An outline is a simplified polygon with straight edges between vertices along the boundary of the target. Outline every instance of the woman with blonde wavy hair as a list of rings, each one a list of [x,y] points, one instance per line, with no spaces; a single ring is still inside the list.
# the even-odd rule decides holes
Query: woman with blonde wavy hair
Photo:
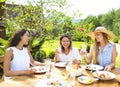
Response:
[[[85,60],[87,64],[90,64],[92,61],[95,65],[96,64],[100,65],[104,67],[104,70],[108,71],[112,71],[110,70],[115,67],[116,57],[117,56],[116,45],[108,40],[115,38],[114,37],[116,36],[110,31],[108,31],[105,27],[99,26],[101,27],[97,27],[94,32],[92,32],[88,33],[88,37],[89,35],[93,40],[94,38],[94,43],[91,47],[90,49],[90,53],[87,55],[87,53],[86,52],[82,52],[81,50],[81,54],[86,54],[86,55],[84,55]]]

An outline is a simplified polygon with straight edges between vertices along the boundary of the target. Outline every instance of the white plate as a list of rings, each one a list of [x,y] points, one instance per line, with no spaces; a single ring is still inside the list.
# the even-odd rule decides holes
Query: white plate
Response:
[[[93,72],[93,76],[99,78],[97,79],[106,80],[110,80],[115,78],[115,74],[112,73],[107,71],[95,71],[97,72]]]
[[[37,81],[36,87],[66,87],[66,85],[65,81],[64,81],[57,79],[46,79],[42,80],[38,82]]]
[[[46,71],[46,70],[45,66],[34,66],[36,67],[31,67],[36,70],[35,73],[45,73]]]
[[[92,84],[94,82],[93,78],[92,78],[88,76],[80,76],[79,78],[78,76],[78,80],[80,83],[87,84]]]
[[[59,67],[66,67],[66,62],[59,62],[54,64],[56,65],[54,66]]]
[[[87,70],[95,70],[93,71],[103,70],[105,68],[103,66],[92,64],[88,65],[86,67]]]
[[[78,69],[76,72],[76,76],[80,76],[83,72],[83,69]]]

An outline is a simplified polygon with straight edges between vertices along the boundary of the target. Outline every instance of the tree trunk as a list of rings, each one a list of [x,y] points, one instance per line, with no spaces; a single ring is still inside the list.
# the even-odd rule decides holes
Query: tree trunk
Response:
[[[1,7],[5,5],[5,2],[0,2],[0,21],[2,16],[3,16],[4,11],[5,10]]]

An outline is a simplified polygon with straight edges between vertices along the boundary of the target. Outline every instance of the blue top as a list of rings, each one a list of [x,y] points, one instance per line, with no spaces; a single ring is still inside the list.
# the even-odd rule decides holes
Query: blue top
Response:
[[[112,55],[114,44],[112,43],[107,44],[104,48],[103,50],[103,52],[99,46],[98,58],[99,64],[99,65],[104,66],[110,65],[112,61]]]

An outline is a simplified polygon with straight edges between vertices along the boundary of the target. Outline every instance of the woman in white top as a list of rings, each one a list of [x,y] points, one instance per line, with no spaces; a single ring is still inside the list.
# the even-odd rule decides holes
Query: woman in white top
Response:
[[[70,36],[66,34],[64,34],[64,35],[60,37],[60,42],[61,48],[56,49],[54,61],[57,62],[61,62],[59,61],[64,62],[71,61],[72,59],[72,62],[76,64],[80,64],[81,60],[79,52],[77,48],[73,47],[72,46],[72,41]]]
[[[21,75],[32,75],[36,72],[34,71],[36,70],[30,69],[30,64],[39,66],[40,65],[44,65],[41,63],[33,60],[33,59],[29,49],[28,46],[30,39],[30,33],[25,29],[18,29],[13,36],[10,43],[9,48],[7,48],[5,52],[4,63],[4,72],[5,78],[4,78],[5,80],[12,76]]]

